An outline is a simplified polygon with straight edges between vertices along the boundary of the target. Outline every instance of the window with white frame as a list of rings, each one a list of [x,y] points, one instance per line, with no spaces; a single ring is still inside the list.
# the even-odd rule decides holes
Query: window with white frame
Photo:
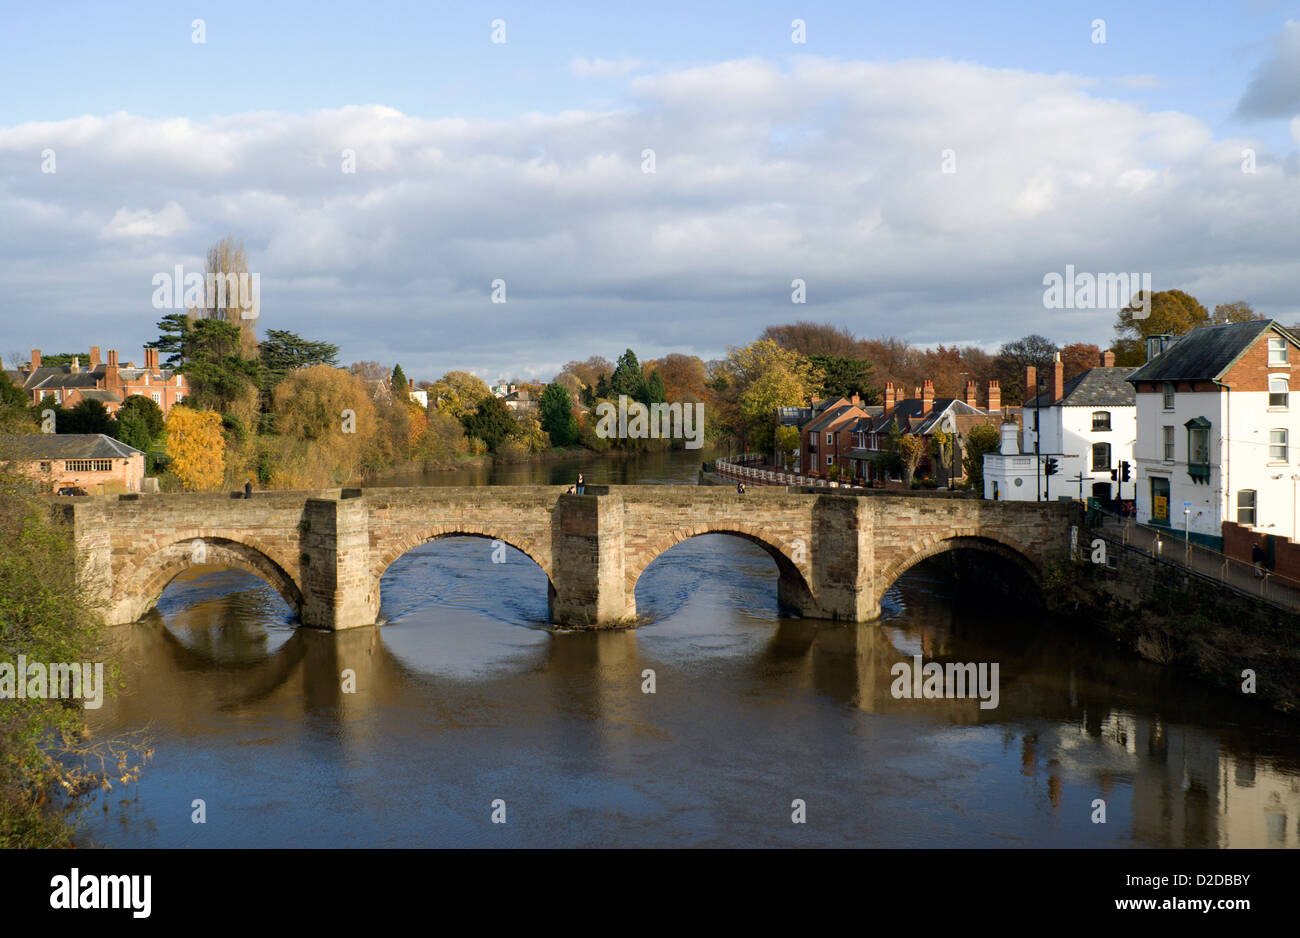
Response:
[[[1287,364],[1289,359],[1288,345],[1287,340],[1279,336],[1275,336],[1268,339],[1268,365],[1272,365]]]
[[[1289,378],[1284,376],[1269,376],[1269,407],[1275,407],[1284,408],[1288,407],[1289,387]]]
[[[1240,490],[1237,497],[1237,523],[1252,526],[1256,524],[1257,494],[1255,490]]]
[[[1175,427],[1171,425],[1166,425],[1162,427],[1163,439],[1163,459],[1167,461],[1173,461],[1175,458]]]
[[[1092,412],[1092,431],[1109,431],[1111,428],[1111,412],[1101,411]]]
[[[150,396],[155,403],[161,403],[161,392],[152,392]]]
[[[1275,462],[1285,462],[1288,458],[1288,429],[1277,428],[1270,431],[1269,460]]]
[[[1166,382],[1163,386],[1163,410],[1173,410],[1175,407],[1175,388],[1173,383]]]
[[[833,463],[833,456],[829,454],[826,457],[826,465],[830,467]]]
[[[825,442],[828,446],[833,444],[834,436],[833,432],[827,432]]]

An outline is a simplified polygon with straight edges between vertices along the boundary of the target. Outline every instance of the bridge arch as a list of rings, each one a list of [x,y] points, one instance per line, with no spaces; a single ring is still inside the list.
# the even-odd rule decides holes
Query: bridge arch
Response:
[[[301,613],[303,602],[301,590],[294,578],[259,545],[229,538],[196,535],[164,546],[135,565],[132,573],[122,579],[114,592],[114,606],[127,611],[125,621],[134,621],[154,606],[163,592],[175,577],[185,570],[198,566],[213,566],[240,570],[258,577],[276,590],[298,617]]]
[[[1042,589],[1042,572],[1038,564],[1029,558],[1018,546],[986,532],[978,534],[971,531],[942,535],[925,535],[914,551],[896,559],[885,567],[876,580],[879,585],[877,600],[906,572],[921,562],[937,555],[957,550],[973,550],[1000,557],[1019,569],[1038,590]]]
[[[625,590],[630,602],[634,602],[635,589],[640,577],[653,562],[673,546],[695,537],[710,534],[730,535],[744,539],[762,548],[776,563],[778,570],[778,599],[781,604],[800,609],[807,608],[812,602],[812,592],[809,583],[810,566],[807,559],[808,546],[805,542],[803,563],[798,564],[786,545],[772,538],[770,531],[757,526],[732,521],[712,524],[706,523],[672,529],[653,538],[640,550],[630,556],[628,565],[625,569]]]
[[[376,549],[371,569],[375,584],[379,583],[387,569],[399,558],[414,548],[438,539],[462,536],[501,541],[525,554],[538,566],[547,577],[549,592],[554,593],[554,580],[549,558],[531,540],[510,534],[502,534],[490,527],[470,524],[443,524],[415,530],[391,539]]]

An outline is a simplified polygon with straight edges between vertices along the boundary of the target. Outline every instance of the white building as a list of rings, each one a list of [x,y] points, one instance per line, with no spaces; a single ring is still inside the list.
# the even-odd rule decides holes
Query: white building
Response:
[[[1297,531],[1297,486],[1300,481],[1300,454],[1292,444],[1300,433],[1300,409],[1290,407],[1289,390],[1300,345],[1295,335],[1270,319],[1198,328],[1172,341],[1167,335],[1148,338],[1148,361],[1127,378],[1136,390],[1138,435],[1137,452],[1137,520],[1181,535],[1185,528],[1192,540],[1222,551],[1225,525],[1235,523],[1253,533],[1294,539]]]
[[[984,498],[1024,501],[1045,499],[1097,497],[1107,501],[1132,497],[1132,488],[1118,479],[1121,463],[1132,463],[1137,426],[1134,388],[1126,381],[1133,369],[1114,366],[1112,352],[1102,354],[1102,364],[1066,382],[1063,376],[1064,367],[1058,355],[1045,382],[1040,386],[1034,366],[1027,369],[1026,388],[1044,387],[1039,394],[1026,402],[1021,409],[1023,428],[1017,437],[1014,425],[1004,424],[1001,452],[984,454]],[[1049,478],[1042,470],[1048,457],[1056,458],[1058,472]],[[1039,460],[1035,460],[1034,436],[1039,435]]]

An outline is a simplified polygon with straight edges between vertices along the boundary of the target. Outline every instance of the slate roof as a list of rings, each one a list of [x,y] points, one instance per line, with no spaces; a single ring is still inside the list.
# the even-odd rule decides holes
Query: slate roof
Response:
[[[834,422],[859,406],[845,402],[845,403],[829,407],[821,412],[817,417],[805,425],[804,429],[814,432],[818,431]]]
[[[0,454],[7,458],[34,460],[58,459],[129,458],[142,452],[104,434],[39,434],[0,434]]]
[[[1173,341],[1162,354],[1135,370],[1127,379],[1130,383],[1141,381],[1177,381],[1216,380],[1267,330],[1274,329],[1299,346],[1300,340],[1273,320],[1253,320],[1247,322],[1223,324],[1194,329]]]
[[[102,403],[121,403],[122,399],[116,392],[108,390],[98,389],[79,390],[80,397],[85,400],[96,400]]]
[[[1129,367],[1114,366],[1110,367],[1095,367],[1065,382],[1062,397],[1054,402],[1049,393],[1041,394],[1023,404],[1025,409],[1032,409],[1036,406],[1135,406],[1135,394],[1133,386],[1129,382],[1129,376],[1135,369]]]

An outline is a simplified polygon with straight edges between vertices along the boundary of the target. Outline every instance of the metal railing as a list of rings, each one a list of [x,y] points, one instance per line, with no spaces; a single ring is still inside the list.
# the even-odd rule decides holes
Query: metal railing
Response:
[[[764,485],[789,486],[818,486],[832,488],[865,488],[865,486],[855,486],[850,483],[770,469],[765,466],[765,455],[760,453],[748,453],[725,457],[720,457],[714,461],[714,470],[716,474],[739,481]]]
[[[1101,525],[1089,529],[1115,545],[1181,568],[1187,572],[1288,610],[1300,609],[1300,581],[1266,569],[1256,571],[1254,564],[1233,558],[1206,546],[1190,542],[1172,532],[1167,536],[1148,526],[1138,524],[1135,519],[1122,517],[1107,511],[1099,511]]]

